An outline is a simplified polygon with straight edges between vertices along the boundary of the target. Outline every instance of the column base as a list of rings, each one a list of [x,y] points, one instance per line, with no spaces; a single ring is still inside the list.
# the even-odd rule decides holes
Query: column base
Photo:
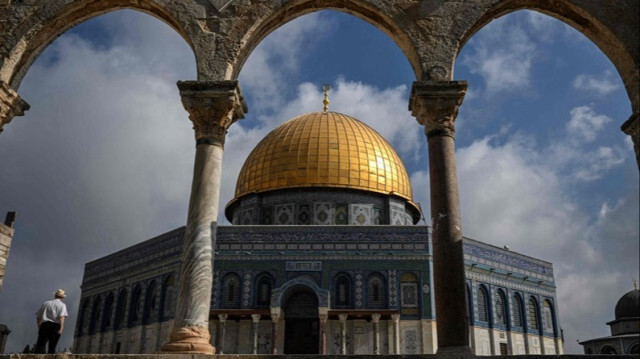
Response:
[[[469,346],[456,346],[452,347],[446,347],[438,348],[435,356],[439,359],[463,359],[474,358],[475,356],[472,350]]]
[[[171,333],[170,338],[170,342],[162,346],[161,352],[165,353],[180,354],[215,354],[215,348],[209,342],[210,336],[207,328],[203,328],[195,326],[193,327],[181,328]]]

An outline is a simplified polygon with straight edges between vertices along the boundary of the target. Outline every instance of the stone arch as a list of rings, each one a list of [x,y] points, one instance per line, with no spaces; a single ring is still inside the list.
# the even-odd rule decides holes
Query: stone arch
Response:
[[[84,0],[62,2],[40,1],[29,9],[29,13],[22,19],[3,31],[13,36],[0,36],[0,41],[6,48],[7,58],[3,60],[0,56],[0,80],[17,91],[24,76],[31,65],[44,49],[54,40],[64,32],[81,23],[95,17],[114,11],[124,9],[130,9],[142,12],[161,20],[175,30],[193,48],[201,28],[197,24],[197,18],[201,16],[201,6],[191,2],[175,1],[166,1],[161,4],[152,0],[112,0],[106,1]]]
[[[77,336],[81,336],[88,332],[88,321],[90,316],[90,312],[91,302],[90,298],[85,298],[82,302],[79,313],[79,317],[77,321]]]
[[[497,324],[504,327],[508,330],[510,330],[510,326],[509,313],[507,303],[508,303],[507,298],[506,291],[502,288],[497,288],[495,298],[493,302],[495,306],[494,312],[496,320],[495,324]]]
[[[270,304],[271,293],[273,289],[275,281],[273,275],[268,272],[260,272],[255,278],[254,283],[254,305],[257,307],[268,307]]]
[[[546,299],[543,301],[542,314],[542,318],[544,325],[542,326],[544,331],[547,331],[548,328],[547,325],[550,325],[550,330],[551,328],[553,333],[554,337],[558,337],[557,322],[554,305],[550,299]]]
[[[102,304],[103,300],[102,295],[97,295],[94,300],[91,312],[91,315],[88,334],[93,334],[100,330],[100,324],[102,320],[103,309]]]
[[[626,1],[625,5],[613,9],[607,8],[598,2],[592,2],[585,0],[576,1],[562,0],[485,0],[475,9],[476,13],[459,19],[459,23],[452,27],[453,32],[457,39],[458,46],[455,57],[469,39],[492,20],[515,11],[527,9],[539,12],[559,20],[571,26],[591,40],[610,60],[616,68],[624,83],[631,103],[633,112],[636,113],[640,111],[640,50],[638,32],[629,31],[625,26],[636,23],[640,7],[638,1]]]
[[[114,292],[110,292],[107,296],[102,323],[101,324],[101,331],[105,331],[105,329],[110,328],[113,322],[113,318],[115,301],[115,296]]]
[[[332,283],[334,298],[334,308],[353,308],[353,297],[354,299],[353,291],[354,289],[352,276],[347,272],[342,271],[335,274],[332,279]]]
[[[147,285],[147,287],[144,302],[144,307],[143,311],[142,320],[143,324],[148,324],[153,322],[157,317],[158,312],[157,308],[158,296],[158,291],[157,287],[156,280],[151,280]]]
[[[318,297],[318,306],[329,308],[329,291],[320,287],[311,279],[303,277],[298,277],[288,281],[280,287],[273,290],[271,300],[271,307],[283,307],[286,303],[289,297],[297,291],[302,289],[310,291]]]
[[[600,350],[600,353],[598,354],[618,354],[617,350],[614,347],[614,346],[607,344],[608,345],[604,345]]]
[[[238,25],[234,26],[234,31],[240,30],[242,35],[228,39],[229,43],[220,47],[222,51],[216,53],[216,63],[226,68],[218,70],[226,80],[236,80],[244,64],[255,47],[267,36],[281,26],[290,21],[307,14],[322,10],[336,10],[352,15],[369,23],[390,37],[405,55],[419,80],[422,76],[421,58],[418,45],[424,34],[418,29],[414,20],[398,5],[391,1],[374,2],[363,0],[344,1],[340,0],[304,0],[288,2],[272,2],[271,8],[261,12],[255,11],[252,19],[244,22],[242,28],[238,30]]]

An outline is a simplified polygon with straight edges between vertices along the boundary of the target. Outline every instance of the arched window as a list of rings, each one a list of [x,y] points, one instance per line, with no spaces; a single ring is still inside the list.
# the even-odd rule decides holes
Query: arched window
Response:
[[[495,303],[496,324],[501,325],[506,327],[508,322],[507,320],[506,297],[503,290],[499,289],[496,296]]]
[[[406,272],[400,276],[401,304],[402,308],[416,308],[419,306],[418,289],[418,279],[416,275],[410,272]]]
[[[94,301],[94,305],[92,309],[91,319],[89,329],[89,334],[94,334],[102,318],[102,297],[98,295]]]
[[[532,297],[531,297],[529,301],[528,316],[528,320],[529,328],[533,330],[539,330],[538,313],[538,308],[536,300]]]
[[[523,315],[523,303],[522,299],[519,294],[515,293],[513,297],[513,326],[516,327],[523,327],[524,320]]]
[[[639,343],[635,343],[631,345],[628,351],[628,354],[640,354],[640,345]]]
[[[164,279],[161,298],[161,315],[160,313],[161,320],[165,320],[170,318],[173,314],[176,306],[175,301],[175,280],[173,275],[170,275]]]
[[[617,354],[617,352],[615,348],[609,345],[606,345],[602,347],[600,351],[600,354]]]
[[[114,304],[114,294],[113,292],[108,294],[105,304],[104,319],[103,317],[101,328],[104,332],[105,329],[110,327],[112,323],[113,310]]]
[[[552,304],[549,300],[545,300],[543,304],[543,310],[544,330],[545,332],[557,334],[555,332],[555,316],[553,310]]]
[[[478,321],[489,323],[489,312],[488,308],[489,300],[488,294],[484,285],[480,285],[477,293]]]
[[[141,319],[142,295],[142,290],[140,285],[136,285],[133,290],[131,300],[129,312],[129,325]]]
[[[367,282],[367,286],[368,304],[370,308],[386,308],[385,282],[384,278],[380,273],[375,273],[370,275]]]
[[[89,311],[90,301],[89,299],[85,299],[82,304],[81,307],[78,323],[78,336],[80,336],[87,332],[87,328],[89,321]]]
[[[152,322],[156,318],[157,312],[157,287],[155,281],[151,281],[148,286],[146,292],[144,310],[143,323],[147,324]]]
[[[223,278],[222,303],[222,308],[240,308],[240,294],[241,290],[240,285],[240,277],[234,273],[230,273]]]
[[[351,292],[352,292],[351,280],[348,274],[342,273],[336,276],[334,280],[334,304],[336,308],[352,308],[352,296]]]
[[[125,322],[125,318],[127,298],[127,291],[124,289],[120,291],[116,307],[116,314],[115,319],[114,328],[117,329],[121,328]]]
[[[255,296],[256,300],[256,305],[259,307],[269,307],[271,302],[271,293],[273,285],[272,279],[270,275],[266,273],[258,275],[255,288],[256,292]]]

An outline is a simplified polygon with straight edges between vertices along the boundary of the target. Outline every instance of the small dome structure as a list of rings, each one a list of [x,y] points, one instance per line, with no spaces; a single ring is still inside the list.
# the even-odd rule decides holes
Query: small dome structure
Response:
[[[627,293],[622,296],[618,301],[615,308],[615,319],[617,320],[625,318],[636,318],[640,317],[640,289],[633,289]]]

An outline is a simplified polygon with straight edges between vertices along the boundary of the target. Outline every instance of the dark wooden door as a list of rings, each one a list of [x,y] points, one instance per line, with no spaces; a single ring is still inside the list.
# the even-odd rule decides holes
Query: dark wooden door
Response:
[[[319,354],[319,334],[318,305],[317,298],[315,294],[306,291],[302,291],[292,295],[288,300],[285,309],[285,331],[284,354]]]
[[[284,354],[318,354],[319,343],[318,340],[319,335],[318,330],[318,319],[285,319],[285,343]]]

